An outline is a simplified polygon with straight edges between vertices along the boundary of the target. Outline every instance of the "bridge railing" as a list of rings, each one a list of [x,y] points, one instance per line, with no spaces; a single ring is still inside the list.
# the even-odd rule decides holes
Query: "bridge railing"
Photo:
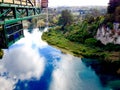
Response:
[[[27,6],[25,5],[30,6],[40,7],[40,0],[0,0],[0,3],[8,4],[12,4],[16,5]]]
[[[19,21],[29,19],[33,17],[39,16],[41,13],[41,11],[40,0],[0,0],[0,25],[2,24],[6,24]]]

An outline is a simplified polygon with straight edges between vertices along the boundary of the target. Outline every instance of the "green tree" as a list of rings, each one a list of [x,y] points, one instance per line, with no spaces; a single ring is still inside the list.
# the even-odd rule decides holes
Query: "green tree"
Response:
[[[115,11],[115,21],[120,22],[120,6],[118,6]]]
[[[58,21],[56,17],[53,17],[53,22],[55,25]]]
[[[63,31],[66,25],[70,25],[71,24],[73,20],[73,16],[71,12],[67,10],[63,10],[59,19],[59,20],[58,24],[61,25],[62,25],[62,26]]]
[[[85,40],[85,44],[91,46],[96,46],[97,42],[98,41],[94,38],[89,38]]]
[[[43,19],[39,20],[37,23],[37,27],[45,27],[45,23]]]

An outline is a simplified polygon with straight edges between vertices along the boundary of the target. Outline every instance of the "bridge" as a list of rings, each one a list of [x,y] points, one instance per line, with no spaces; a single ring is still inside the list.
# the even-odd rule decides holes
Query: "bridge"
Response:
[[[23,30],[22,20],[24,20],[31,19],[31,18],[39,16],[41,14],[41,10],[48,7],[48,0],[40,0],[42,1],[38,0],[0,0],[0,48],[7,48],[15,42],[21,38],[24,37]]]

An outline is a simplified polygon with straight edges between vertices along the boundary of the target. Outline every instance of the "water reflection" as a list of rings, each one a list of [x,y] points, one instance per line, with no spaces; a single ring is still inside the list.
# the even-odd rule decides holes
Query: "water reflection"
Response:
[[[4,86],[0,86],[0,90],[3,88],[1,87],[6,88],[7,87],[7,83],[11,82],[15,82],[13,84],[13,88],[10,89],[13,90],[14,86],[15,83],[19,80],[28,80],[33,78],[37,79],[41,79],[40,78],[44,70],[44,67],[45,63],[44,65],[45,58],[41,56],[40,55],[38,52],[38,46],[41,47],[42,47],[42,46],[38,44],[38,40],[35,39],[35,38],[37,37],[38,39],[38,34],[36,34],[36,30],[37,31],[36,29],[34,33],[33,32],[34,37],[27,32],[28,31],[25,31],[25,35],[26,37],[22,39],[12,46],[7,50],[4,50],[4,54],[5,53],[3,58],[0,63],[0,76],[1,80],[0,81],[4,82],[2,81],[4,80],[5,87]],[[33,45],[35,41],[37,42],[36,43],[35,46]],[[35,33],[36,35],[36,36],[34,35]],[[34,39],[36,40],[34,41],[33,39]],[[7,90],[5,89],[4,89],[2,90]],[[40,34],[39,37],[40,39]],[[12,86],[11,84],[10,86]]]
[[[120,90],[120,78],[118,73],[117,72],[118,68],[119,70],[120,62],[119,61],[111,62],[113,63],[102,61],[92,59],[88,59],[84,58],[83,57],[82,62],[84,62],[85,65],[92,68],[98,76],[99,76],[100,80],[101,81],[103,86],[107,86],[112,88],[112,90]]]
[[[90,67],[86,67],[80,58],[74,57],[70,55],[66,55],[61,53],[61,51],[54,48],[50,46],[46,43],[42,41],[40,36],[42,35],[42,32],[39,32],[38,29],[34,29],[32,33],[33,34],[28,33],[27,30],[24,30],[25,34],[25,38],[22,39],[16,43],[7,50],[5,50],[5,54],[3,58],[0,63],[0,90],[14,90],[12,89],[19,90],[104,90],[104,89],[101,84],[99,79],[95,73]]]
[[[94,72],[94,71],[91,70],[91,68],[87,68],[82,62],[79,58],[76,58],[70,55],[61,55],[61,59],[58,66],[60,67],[56,69],[55,69],[52,75],[53,79],[51,85],[50,90],[103,90],[103,88],[102,88],[98,78]]]

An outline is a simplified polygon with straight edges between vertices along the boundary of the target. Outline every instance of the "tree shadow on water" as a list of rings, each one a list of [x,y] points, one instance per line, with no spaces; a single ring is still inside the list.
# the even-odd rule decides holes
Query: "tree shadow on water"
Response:
[[[98,76],[101,82],[104,87],[109,87],[113,89],[114,90],[120,90],[120,76],[117,72],[120,67],[120,61],[111,62],[107,62],[102,60],[101,61],[93,59],[90,59],[82,58],[82,62],[88,67],[91,67],[95,72]]]

